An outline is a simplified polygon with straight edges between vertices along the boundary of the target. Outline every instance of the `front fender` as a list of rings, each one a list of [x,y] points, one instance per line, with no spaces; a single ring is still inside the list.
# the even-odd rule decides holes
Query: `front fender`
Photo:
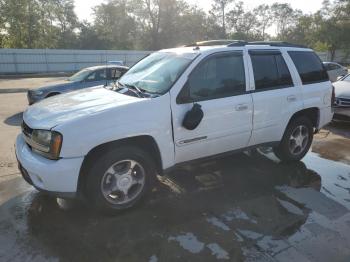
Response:
[[[159,149],[161,156],[163,168],[168,168],[174,164],[174,146],[172,136],[171,114],[170,105],[170,96],[167,94],[160,97],[141,101],[137,103],[128,104],[103,111],[96,114],[87,115],[60,125],[53,129],[59,132],[63,135],[63,143],[60,156],[64,158],[82,157],[87,155],[93,148],[106,143],[117,141],[122,139],[143,136],[151,136],[155,141]]]

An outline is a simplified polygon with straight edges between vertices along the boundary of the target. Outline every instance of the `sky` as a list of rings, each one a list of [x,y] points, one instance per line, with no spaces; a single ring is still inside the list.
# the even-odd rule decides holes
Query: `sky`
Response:
[[[323,0],[241,0],[244,2],[246,9],[252,9],[258,5],[263,3],[270,4],[277,2],[282,3],[290,3],[292,7],[300,9],[305,13],[311,13],[315,12],[321,8]],[[91,10],[92,7],[106,1],[107,0],[75,0],[75,6],[76,6],[75,10],[80,20],[85,20],[92,21]],[[185,0],[191,4],[195,4],[207,11],[210,9],[212,1],[208,0],[204,1],[198,0]]]

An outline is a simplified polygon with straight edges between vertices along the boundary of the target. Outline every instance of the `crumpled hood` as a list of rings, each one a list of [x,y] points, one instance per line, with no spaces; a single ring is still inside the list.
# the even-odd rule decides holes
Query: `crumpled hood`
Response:
[[[335,88],[335,93],[336,97],[350,98],[350,82],[348,81],[340,81],[333,83],[333,84]]]
[[[64,122],[70,121],[77,118],[99,113],[106,110],[142,100],[142,99],[121,94],[104,88],[100,86],[63,94],[45,99],[29,107],[24,113],[23,118],[27,125],[35,129],[50,129]]]

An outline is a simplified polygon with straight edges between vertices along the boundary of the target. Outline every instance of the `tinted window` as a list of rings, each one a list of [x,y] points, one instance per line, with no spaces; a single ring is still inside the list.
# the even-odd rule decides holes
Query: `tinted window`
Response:
[[[313,52],[292,51],[288,52],[294,63],[297,69],[302,80],[303,84],[309,84],[321,82],[328,81],[329,79],[327,72],[319,57]]]
[[[335,64],[329,64],[330,71],[331,70],[337,70],[341,68],[337,65]]]
[[[106,80],[106,70],[104,69],[100,69],[102,70],[97,70],[92,73],[87,77],[87,81],[97,81]]]
[[[203,100],[226,97],[241,94],[246,91],[243,57],[239,54],[221,54],[212,57],[199,65],[190,76],[188,83],[190,91],[190,97],[195,101]]]
[[[251,58],[253,66],[255,83],[255,90],[269,89],[273,89],[282,88],[293,86],[293,82],[290,73],[284,60],[281,54],[275,53],[277,54],[264,54],[262,51],[261,53],[251,54]]]

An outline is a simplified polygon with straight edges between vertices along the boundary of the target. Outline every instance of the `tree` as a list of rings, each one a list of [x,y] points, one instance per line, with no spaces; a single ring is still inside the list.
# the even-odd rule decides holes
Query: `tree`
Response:
[[[260,5],[254,9],[253,10],[253,14],[256,18],[261,37],[261,40],[265,40],[266,36],[266,30],[272,25],[274,17],[270,6],[265,4],[261,4],[263,5]]]
[[[19,0],[15,1],[7,0],[0,1],[1,19],[0,28],[2,35],[2,42],[4,47],[15,48],[53,48],[58,47],[65,48],[69,46],[74,46],[74,40],[76,36],[74,32],[77,24],[77,18],[74,12],[73,0]]]
[[[277,35],[279,39],[284,40],[286,39],[287,33],[289,29],[297,24],[298,19],[302,14],[303,13],[299,10],[295,10],[288,4],[282,3],[274,3],[271,7],[271,8],[273,15],[275,24],[276,22],[277,28]]]
[[[257,40],[259,23],[256,16],[253,12],[244,10],[243,2],[239,2],[227,13],[227,22],[231,29],[231,33],[230,36],[235,39],[246,40]]]
[[[213,0],[212,8],[211,13],[213,16],[218,18],[221,20],[222,30],[222,38],[224,38],[225,39],[227,34],[226,25],[226,15],[228,11],[227,10],[227,9],[231,3],[232,4],[235,0]]]
[[[136,29],[136,23],[134,18],[130,15],[128,1],[124,0],[110,0],[109,2],[100,4],[94,8],[94,28],[97,34],[98,41],[102,44],[101,49],[134,49],[134,36]]]

